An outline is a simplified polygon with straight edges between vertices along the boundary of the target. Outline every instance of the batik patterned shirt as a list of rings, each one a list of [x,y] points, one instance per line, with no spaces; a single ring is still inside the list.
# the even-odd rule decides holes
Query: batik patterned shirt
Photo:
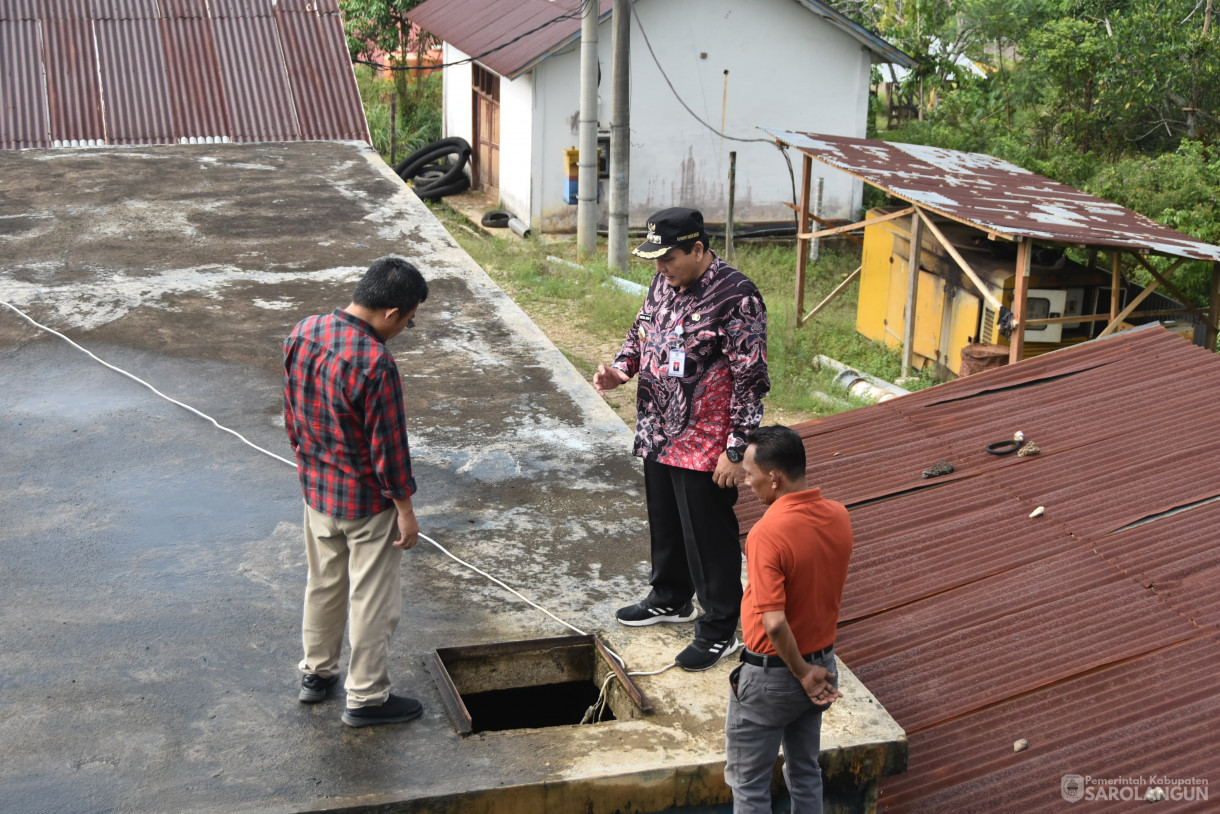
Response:
[[[643,304],[612,366],[630,375],[639,375],[634,454],[657,462],[698,471],[713,471],[720,454],[728,447],[745,445],[747,434],[759,425],[763,412],[761,401],[769,391],[766,345],[766,308],[757,288],[746,276],[715,255],[709,268],[683,292],[669,285],[661,275],[655,275]],[[686,354],[680,376],[669,376],[670,353],[678,349]]]
[[[318,511],[333,518],[348,519],[370,516],[393,506],[393,500],[411,496],[417,489],[412,476],[400,375],[392,355],[370,324],[338,308],[330,315],[312,316],[299,323],[284,344],[285,385],[284,390],[286,430],[298,461],[299,477],[306,503]]]

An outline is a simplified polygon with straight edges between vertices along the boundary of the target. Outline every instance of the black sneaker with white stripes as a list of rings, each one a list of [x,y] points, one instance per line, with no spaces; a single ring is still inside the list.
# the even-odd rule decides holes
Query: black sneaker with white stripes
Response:
[[[697,615],[692,600],[679,607],[675,606],[668,607],[651,605],[645,600],[620,609],[616,613],[616,617],[619,622],[628,626],[645,626],[660,623],[681,623],[693,620]]]
[[[735,635],[727,639],[715,641],[701,638],[697,638],[675,658],[675,662],[684,669],[690,671],[702,671],[712,668],[723,658],[739,649],[741,645]]]

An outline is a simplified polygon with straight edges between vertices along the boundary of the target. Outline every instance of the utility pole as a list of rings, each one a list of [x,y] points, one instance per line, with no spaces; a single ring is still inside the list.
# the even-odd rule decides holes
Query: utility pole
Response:
[[[599,0],[582,0],[583,9],[581,45],[581,88],[579,118],[579,143],[577,231],[578,257],[586,260],[596,252],[598,210],[597,205],[597,136],[598,122],[597,99],[599,63],[598,48]]]
[[[609,225],[608,262],[610,267],[627,271],[629,266],[628,239],[629,218],[630,100],[630,0],[614,0],[613,17],[614,23],[612,77],[612,96],[610,156],[610,175],[611,179]]]

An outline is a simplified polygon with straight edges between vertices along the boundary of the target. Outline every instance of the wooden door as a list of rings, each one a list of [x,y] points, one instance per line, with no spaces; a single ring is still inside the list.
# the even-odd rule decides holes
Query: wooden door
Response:
[[[473,70],[474,139],[472,161],[472,187],[483,191],[493,198],[499,199],[499,132],[500,126],[499,103],[499,76],[476,64]]]

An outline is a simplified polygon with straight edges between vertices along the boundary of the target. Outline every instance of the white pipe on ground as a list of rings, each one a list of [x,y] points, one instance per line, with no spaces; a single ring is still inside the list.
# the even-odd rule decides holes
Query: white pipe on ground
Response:
[[[893,384],[851,368],[840,362],[829,357],[819,354],[813,358],[814,365],[820,368],[838,371],[835,382],[854,396],[878,403],[892,399],[910,392]]]

